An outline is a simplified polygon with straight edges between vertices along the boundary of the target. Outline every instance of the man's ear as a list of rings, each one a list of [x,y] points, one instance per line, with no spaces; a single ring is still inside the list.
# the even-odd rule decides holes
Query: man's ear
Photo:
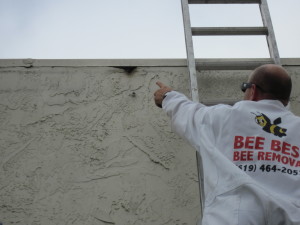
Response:
[[[257,88],[255,84],[253,84],[250,89],[250,100],[255,101],[256,101],[260,100],[259,93]]]

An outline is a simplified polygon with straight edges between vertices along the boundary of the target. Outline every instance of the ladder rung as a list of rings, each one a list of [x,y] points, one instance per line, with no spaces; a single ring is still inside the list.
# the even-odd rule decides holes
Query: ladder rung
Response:
[[[188,0],[188,3],[191,4],[260,4],[261,2],[261,0]]]
[[[268,35],[268,31],[267,27],[192,27],[192,35],[196,36],[215,35]]]

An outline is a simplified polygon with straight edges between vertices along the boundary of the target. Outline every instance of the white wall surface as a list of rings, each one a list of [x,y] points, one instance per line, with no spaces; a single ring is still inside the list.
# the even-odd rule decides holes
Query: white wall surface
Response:
[[[181,61],[172,60],[126,61],[119,60],[105,61],[14,60],[0,60],[0,220],[3,224],[58,225],[103,225],[107,224],[126,225],[185,225],[196,224],[200,210],[195,151],[171,131],[169,118],[153,102],[153,92],[157,89],[155,82],[159,80],[188,95],[188,76],[186,68]],[[200,75],[201,100],[210,101],[221,99],[239,99],[243,96],[239,89],[240,82],[245,81],[250,71],[235,71],[203,71]],[[291,108],[296,114],[300,115],[300,90],[294,87]],[[298,65],[286,67],[292,76],[296,87],[300,85],[300,73],[298,60]],[[115,66],[138,66],[129,73],[123,69]]]

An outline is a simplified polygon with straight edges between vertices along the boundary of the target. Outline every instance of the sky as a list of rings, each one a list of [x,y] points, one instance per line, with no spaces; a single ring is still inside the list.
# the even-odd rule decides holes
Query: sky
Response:
[[[133,59],[140,58],[186,58],[186,53],[180,0],[0,0],[0,59],[24,58],[45,59],[124,59],[129,58]],[[269,55],[265,36],[208,36],[193,38],[195,53],[195,58],[267,58]],[[268,0],[273,25],[281,58],[300,58],[300,0]],[[205,5],[190,5],[191,22],[193,26],[262,26],[258,4],[228,5]]]

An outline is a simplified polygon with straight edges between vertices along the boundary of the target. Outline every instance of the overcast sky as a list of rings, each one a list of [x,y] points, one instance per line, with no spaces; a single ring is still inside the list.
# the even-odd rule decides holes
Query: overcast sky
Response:
[[[10,58],[83,59],[90,58],[98,59],[121,58],[182,58],[186,57],[180,0],[0,0],[0,58]],[[194,37],[195,54],[197,58],[264,57],[269,57],[265,36],[219,37]],[[280,55],[282,58],[295,57],[300,57],[300,0],[268,0],[270,10]],[[248,5],[190,5],[192,25],[197,26],[262,26],[258,4]]]

